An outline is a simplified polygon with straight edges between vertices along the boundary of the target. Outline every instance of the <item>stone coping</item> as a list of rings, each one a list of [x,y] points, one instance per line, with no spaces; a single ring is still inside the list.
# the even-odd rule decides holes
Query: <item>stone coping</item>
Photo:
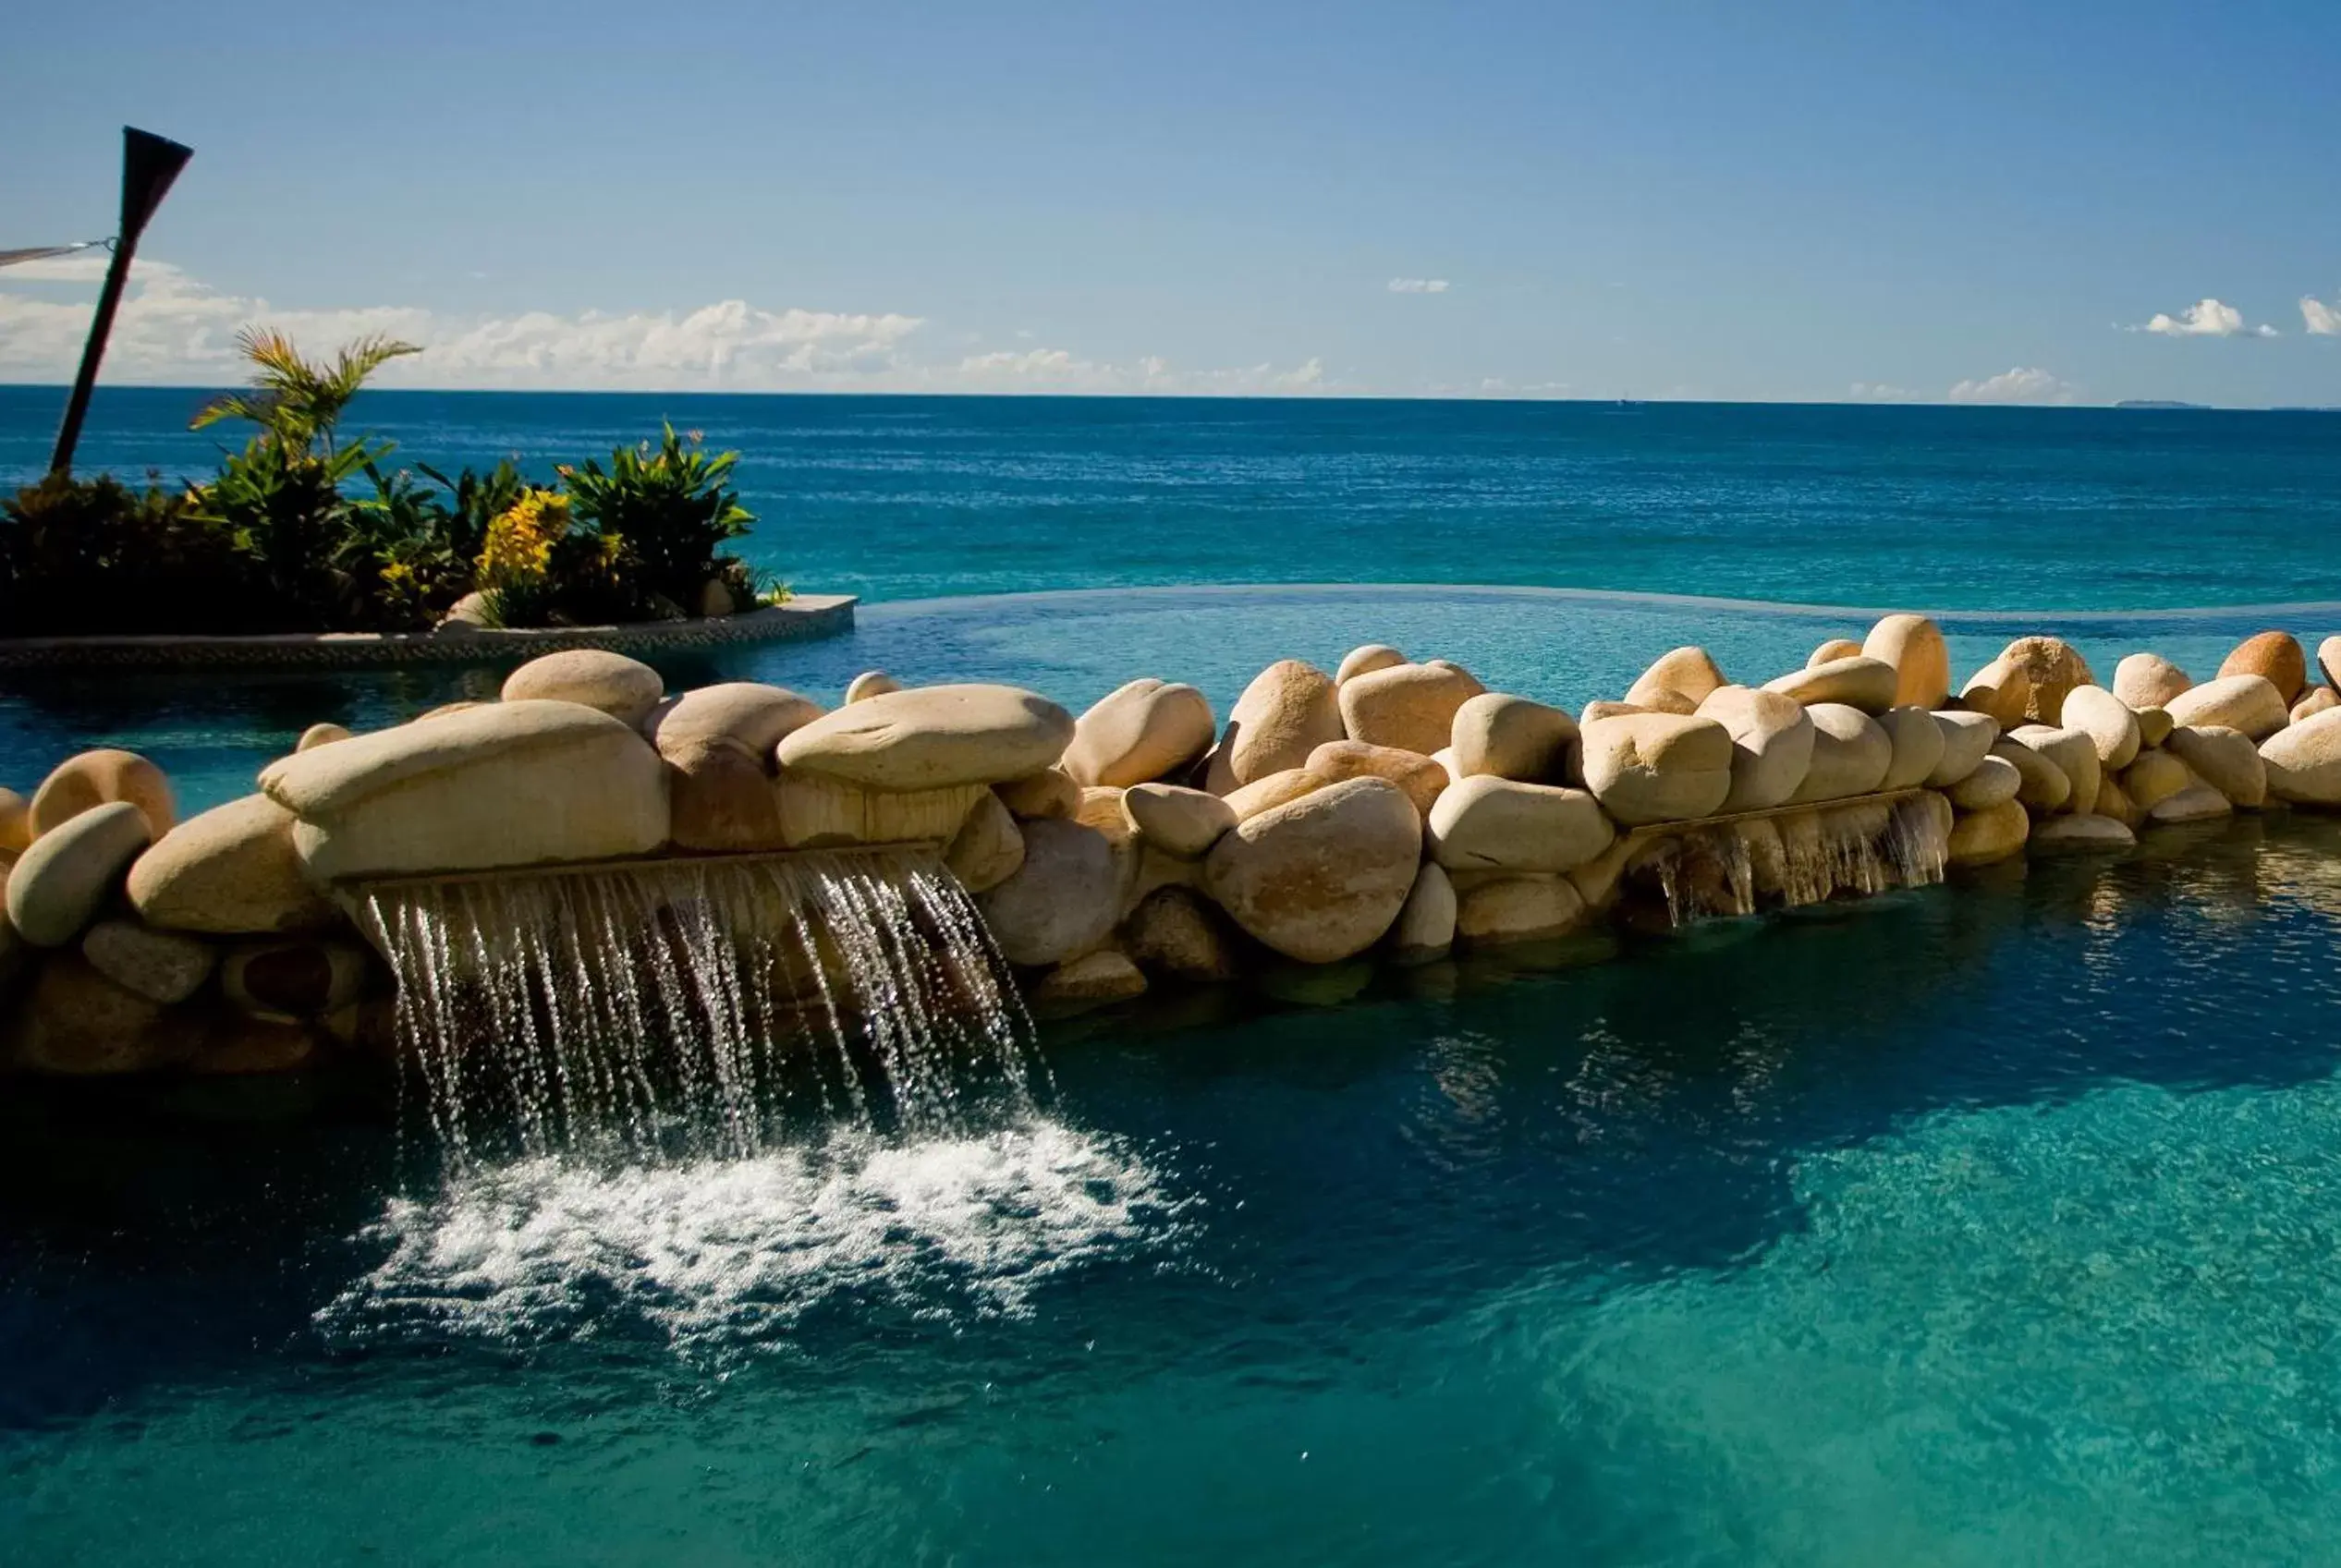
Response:
[[[551,652],[591,648],[634,655],[832,637],[853,628],[856,596],[805,594],[771,606],[726,617],[579,627],[482,628],[464,633],[296,633],[252,636],[121,636],[84,638],[0,638],[0,670],[36,670],[244,668],[293,670],[519,662]]]

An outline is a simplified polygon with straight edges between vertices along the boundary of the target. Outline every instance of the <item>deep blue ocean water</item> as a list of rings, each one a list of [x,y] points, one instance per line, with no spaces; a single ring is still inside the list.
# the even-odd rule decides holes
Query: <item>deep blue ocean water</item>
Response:
[[[2341,1560],[2341,822],[2256,817],[2158,834],[2125,859],[2009,867],[1941,889],[1577,951],[1383,975],[1343,1007],[1215,991],[1054,1027],[1042,1040],[1055,1086],[1039,1116],[907,1141],[837,1129],[754,1160],[651,1168],[518,1162],[443,1180],[414,1112],[316,1083],[0,1093],[0,1562],[181,1564],[1153,1563],[2223,1564]],[[2323,638],[2341,611],[2157,614],[2173,607],[2341,600],[2321,546],[2341,496],[2334,418],[2052,411],[406,396],[366,406],[419,458],[565,457],[672,413],[745,450],[767,559],[801,585],[871,596],[851,638],[669,662],[671,685],[756,675],[833,699],[859,668],[1018,680],[1078,706],[1139,672],[1197,681],[1223,706],[1262,662],[1383,639],[1575,707],[1686,640],[1759,680],[1864,623],[1856,614],[1635,599],[1633,591],[1823,604],[1942,606],[1962,673],[2020,631],[2063,629],[2101,662],[2152,646],[2201,673],[2262,623]],[[166,762],[192,806],[228,796],[318,717],[381,724],[492,680],[411,673],[353,678],[21,681],[0,694],[0,783],[23,785],[79,745],[133,743]],[[203,440],[168,434],[191,394],[108,398],[89,451],[122,464],[201,462]],[[31,395],[0,390],[0,466],[38,467],[50,417]],[[1617,589],[1629,596],[1478,588],[1232,590],[1176,585],[1343,580]]]

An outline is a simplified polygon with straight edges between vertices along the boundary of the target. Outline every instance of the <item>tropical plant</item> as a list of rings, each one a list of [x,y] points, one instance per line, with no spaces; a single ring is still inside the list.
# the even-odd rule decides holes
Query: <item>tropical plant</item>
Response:
[[[707,579],[725,576],[736,562],[722,547],[748,531],[754,520],[727,481],[740,456],[735,451],[711,456],[701,452],[700,433],[680,436],[666,423],[660,443],[614,450],[608,469],[592,460],[559,470],[574,501],[577,517],[605,541],[608,558],[624,564],[623,577],[641,602],[639,612],[681,613],[681,607],[695,607]]]
[[[250,390],[216,397],[195,415],[189,428],[200,430],[227,419],[241,419],[258,425],[263,434],[297,455],[308,456],[321,448],[327,458],[335,452],[335,432],[342,415],[372,371],[394,359],[421,352],[420,346],[374,334],[340,348],[331,363],[305,360],[287,335],[269,329],[248,327],[238,335],[238,353],[254,367]]]
[[[153,474],[143,490],[134,490],[108,475],[83,480],[55,472],[0,504],[0,627],[16,636],[245,630],[265,597],[251,562],[230,529],[199,515],[184,492],[165,488]]]

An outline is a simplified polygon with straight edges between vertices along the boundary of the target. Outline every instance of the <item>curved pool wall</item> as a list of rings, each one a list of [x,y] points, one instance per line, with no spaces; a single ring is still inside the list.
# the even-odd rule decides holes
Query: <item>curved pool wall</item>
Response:
[[[1823,639],[1862,636],[1876,610],[1529,588],[1262,585],[1053,592],[863,604],[850,635],[817,641],[652,660],[676,690],[733,678],[774,682],[834,704],[856,673],[882,667],[907,683],[1001,681],[1034,688],[1076,712],[1139,674],[1199,685],[1223,714],[1254,675],[1277,659],[1299,656],[1331,670],[1348,649],[1373,640],[1464,663],[1489,687],[1578,709],[1590,699],[1619,696],[1659,650],[1690,643],[1707,648],[1733,678],[1756,682],[1799,665]],[[189,811],[249,793],[259,769],[287,752],[308,725],[329,719],[360,731],[384,727],[457,698],[494,696],[503,672],[415,670],[292,675],[16,673],[0,683],[0,781],[25,789],[63,759],[94,746],[119,746],[150,756],[165,769]],[[2104,675],[2126,653],[2151,648],[2204,679],[2240,638],[2273,626],[2292,630],[2310,648],[2341,626],[2341,603],[2139,612],[1938,612],[1957,683],[2019,635],[2064,635]]]

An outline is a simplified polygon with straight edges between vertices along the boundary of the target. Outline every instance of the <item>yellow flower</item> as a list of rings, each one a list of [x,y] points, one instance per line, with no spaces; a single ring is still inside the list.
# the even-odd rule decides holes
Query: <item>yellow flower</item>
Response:
[[[568,497],[551,491],[534,488],[490,523],[478,564],[478,576],[483,586],[541,581],[548,572],[554,543],[568,532],[570,522]]]

